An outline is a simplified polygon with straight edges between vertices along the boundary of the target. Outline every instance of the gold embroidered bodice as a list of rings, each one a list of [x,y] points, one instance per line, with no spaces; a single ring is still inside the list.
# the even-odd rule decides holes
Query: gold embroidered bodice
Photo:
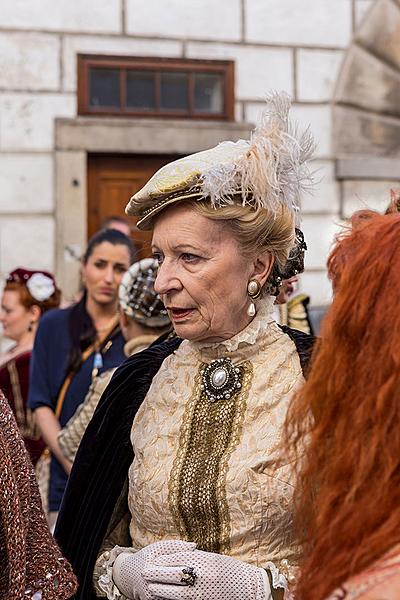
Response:
[[[209,551],[226,553],[260,567],[269,560],[278,565],[296,562],[296,551],[291,542],[291,504],[292,492],[291,471],[285,466],[274,469],[273,464],[289,399],[295,389],[303,380],[299,358],[294,344],[272,319],[272,299],[261,301],[257,314],[248,327],[231,339],[218,344],[204,344],[184,341],[173,355],[167,358],[156,376],[134,421],[131,436],[135,457],[129,472],[129,506],[132,517],[130,527],[133,548],[138,549],[157,541],[178,538],[196,541],[199,548]],[[211,403],[202,387],[202,370],[215,359],[229,357],[240,376],[241,386],[228,396]]]

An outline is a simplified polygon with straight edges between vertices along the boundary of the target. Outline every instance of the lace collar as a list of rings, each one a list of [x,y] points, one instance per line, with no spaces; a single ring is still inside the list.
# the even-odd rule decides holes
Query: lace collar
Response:
[[[220,342],[212,343],[184,341],[176,353],[183,354],[194,353],[203,360],[210,360],[233,353],[242,355],[250,353],[251,354],[260,343],[266,344],[271,343],[277,339],[282,333],[273,318],[274,297],[268,297],[257,302],[257,313],[249,325],[232,337],[226,340]]]

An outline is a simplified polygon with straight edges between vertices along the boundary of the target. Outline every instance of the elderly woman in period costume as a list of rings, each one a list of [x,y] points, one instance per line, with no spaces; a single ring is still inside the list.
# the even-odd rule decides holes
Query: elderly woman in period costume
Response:
[[[33,468],[9,405],[4,395],[0,392],[0,569],[0,596],[3,600],[63,600],[71,597],[76,589],[76,581],[69,564],[62,556],[49,531],[46,520],[41,508],[41,502]]]
[[[39,322],[44,313],[59,306],[61,298],[61,291],[57,288],[54,278],[50,273],[43,271],[35,271],[22,268],[14,270],[8,275],[3,292],[1,308],[0,321],[3,327],[3,335],[7,338],[12,340],[16,343],[0,357],[0,388],[8,399],[32,461],[35,465],[44,449],[44,443],[34,422],[33,416],[27,406],[30,377],[30,365],[34,341]]]
[[[129,359],[114,375],[82,440],[64,500],[56,535],[80,578],[79,598],[92,598],[96,595],[110,598],[266,600],[288,596],[288,583],[294,578],[297,550],[291,538],[292,487],[290,469],[284,466],[277,471],[272,468],[289,397],[303,381],[303,371],[312,342],[308,335],[279,327],[272,318],[273,305],[282,272],[295,243],[296,214],[301,190],[311,179],[305,162],[314,146],[307,132],[298,138],[288,119],[290,103],[284,94],[270,98],[270,110],[250,141],[225,142],[210,150],[189,156],[163,167],[130,201],[126,212],[139,217],[138,228],[153,228],[152,249],[159,266],[155,287],[167,309],[177,334]]]

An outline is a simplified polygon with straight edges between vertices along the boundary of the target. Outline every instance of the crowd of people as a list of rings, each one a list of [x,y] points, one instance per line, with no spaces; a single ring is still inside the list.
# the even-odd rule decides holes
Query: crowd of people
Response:
[[[290,125],[290,100],[283,94],[270,96],[267,113],[249,141],[227,142],[163,166],[130,200],[126,212],[137,218],[137,227],[152,230],[152,258],[137,260],[127,221],[114,216],[91,238],[81,261],[81,290],[76,303],[60,309],[61,293],[51,273],[18,268],[9,274],[2,296],[2,332],[16,344],[1,357],[0,371],[0,481],[0,597],[5,599],[156,600],[392,600],[400,598],[400,371],[398,297],[400,293],[400,200],[395,191],[386,215],[368,211],[356,213],[336,241],[327,263],[335,297],[316,340],[313,334],[305,295],[288,301],[304,265],[306,246],[300,227],[299,210],[301,196],[313,181],[308,165],[313,149],[312,136]]]

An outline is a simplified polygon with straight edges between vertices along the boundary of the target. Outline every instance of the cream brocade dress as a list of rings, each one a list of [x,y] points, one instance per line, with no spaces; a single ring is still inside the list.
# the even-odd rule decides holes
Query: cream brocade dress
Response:
[[[262,567],[270,560],[289,580],[297,555],[291,536],[292,522],[291,505],[293,492],[290,469],[286,465],[274,471],[273,464],[290,396],[303,380],[301,365],[295,345],[272,319],[273,297],[261,302],[257,314],[249,326],[232,338],[216,345],[183,341],[179,348],[163,362],[133,423],[131,438],[135,456],[129,472],[129,506],[131,514],[130,533],[134,551],[158,541],[172,539],[187,539],[196,542],[199,549],[227,554],[248,563]],[[242,386],[231,398],[210,402],[201,388],[201,370],[214,359],[228,356],[241,372]]]

